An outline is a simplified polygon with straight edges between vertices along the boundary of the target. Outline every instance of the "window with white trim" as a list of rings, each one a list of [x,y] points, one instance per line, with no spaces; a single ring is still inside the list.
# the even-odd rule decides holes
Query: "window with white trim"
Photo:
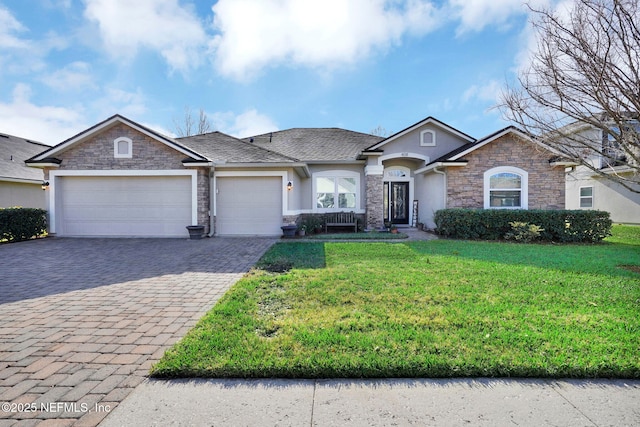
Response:
[[[315,202],[315,209],[319,211],[352,210],[358,209],[359,178],[357,174],[334,172],[322,172],[324,173],[314,174]]]
[[[120,137],[114,140],[114,158],[132,158],[132,139],[125,137]]]
[[[593,206],[593,188],[592,186],[588,186],[586,187],[580,187],[580,208],[592,208]]]
[[[528,209],[528,176],[527,172],[521,169],[513,167],[497,167],[485,172],[484,177],[484,205],[485,209]]]
[[[408,178],[408,168],[394,168],[385,170],[385,177],[388,179],[393,179]]]
[[[436,132],[433,130],[424,130],[420,132],[420,145],[423,146],[436,146]]]

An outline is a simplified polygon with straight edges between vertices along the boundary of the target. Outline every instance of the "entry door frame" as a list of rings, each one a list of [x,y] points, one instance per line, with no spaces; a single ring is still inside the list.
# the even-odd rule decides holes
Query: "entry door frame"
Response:
[[[391,191],[392,183],[408,183],[407,208],[408,209],[407,222],[398,223],[398,225],[407,226],[411,226],[413,219],[412,201],[414,200],[414,179],[411,175],[411,171],[408,167],[400,166],[393,166],[384,169],[383,180],[383,192],[386,188],[387,193],[383,195],[383,200],[388,200],[387,210],[385,212],[383,207],[385,221],[391,219]]]

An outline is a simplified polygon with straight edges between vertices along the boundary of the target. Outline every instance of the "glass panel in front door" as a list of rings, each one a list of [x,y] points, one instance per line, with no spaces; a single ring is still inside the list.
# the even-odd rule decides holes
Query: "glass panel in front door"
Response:
[[[390,182],[390,217],[392,223],[397,224],[409,224],[409,182]]]

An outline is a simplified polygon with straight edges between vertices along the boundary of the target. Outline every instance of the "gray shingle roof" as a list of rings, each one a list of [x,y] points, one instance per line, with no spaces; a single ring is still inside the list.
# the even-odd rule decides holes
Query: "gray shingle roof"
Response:
[[[381,137],[338,128],[295,128],[291,129],[258,135],[244,140],[249,141],[253,140],[252,145],[271,150],[296,159],[307,162],[314,161],[341,161],[356,160],[359,154],[368,147],[373,145],[383,140]]]
[[[292,163],[296,161],[295,159],[255,145],[233,137],[220,132],[212,132],[210,133],[175,139],[178,143],[204,156],[215,163]]]
[[[39,180],[43,180],[43,174],[42,170],[26,166],[23,162],[50,147],[44,144],[13,136],[0,133],[0,179]]]

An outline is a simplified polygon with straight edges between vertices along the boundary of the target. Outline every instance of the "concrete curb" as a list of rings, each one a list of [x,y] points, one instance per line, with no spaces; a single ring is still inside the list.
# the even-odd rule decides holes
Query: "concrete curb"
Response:
[[[640,425],[640,381],[624,380],[476,379],[391,379],[369,380],[286,380],[282,379],[252,380],[146,380],[100,424],[105,427],[129,425],[144,426],[205,426],[230,425],[239,426],[302,425],[323,426],[330,425],[375,426],[398,425],[477,426],[631,426]]]

